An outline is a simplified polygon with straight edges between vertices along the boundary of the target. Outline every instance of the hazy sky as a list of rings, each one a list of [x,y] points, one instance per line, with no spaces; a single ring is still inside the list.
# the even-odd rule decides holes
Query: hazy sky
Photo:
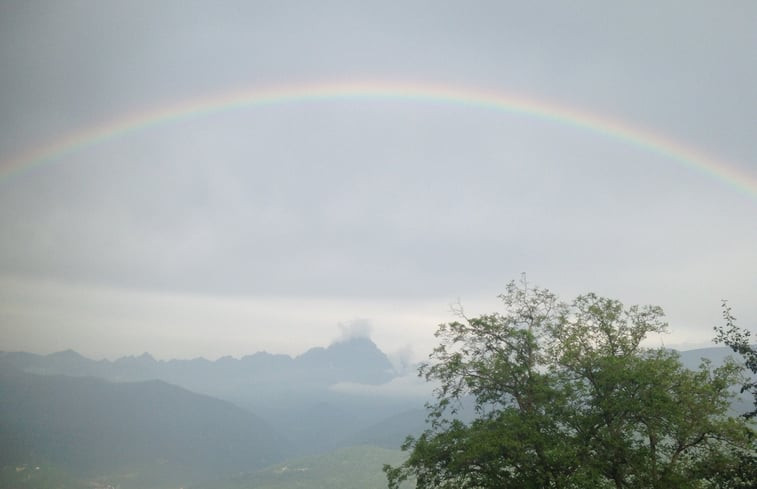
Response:
[[[420,359],[433,344],[436,324],[453,319],[448,307],[459,299],[471,315],[495,310],[504,284],[526,272],[531,282],[551,289],[567,300],[587,290],[632,303],[656,303],[667,311],[671,332],[663,343],[683,347],[707,346],[720,316],[720,299],[728,299],[742,327],[757,325],[757,45],[756,1],[575,2],[139,1],[93,1],[0,1],[0,173],[17,157],[81,131],[134,114],[236,91],[337,83],[441,85],[472,93],[487,92],[532,99],[618,120],[730,165],[753,180],[745,191],[662,154],[573,125],[462,104],[374,98],[310,100],[222,111],[136,130],[0,178],[0,350],[54,351],[69,348],[97,358],[151,352],[158,358],[236,355],[262,350],[294,354],[331,341],[351,330],[370,333],[382,349]]]

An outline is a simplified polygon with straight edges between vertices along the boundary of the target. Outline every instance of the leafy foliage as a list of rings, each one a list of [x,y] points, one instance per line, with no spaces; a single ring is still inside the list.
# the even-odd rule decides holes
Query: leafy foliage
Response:
[[[390,488],[398,489],[404,481],[414,479],[418,488],[675,488],[716,487],[710,466],[733,467],[748,443],[749,429],[744,420],[727,417],[731,386],[736,382],[741,368],[731,362],[715,369],[705,362],[697,372],[683,368],[674,351],[645,349],[640,344],[647,335],[667,330],[660,307],[624,307],[620,302],[587,293],[567,305],[546,289],[532,288],[524,281],[510,283],[501,297],[506,311],[468,319],[460,309],[460,320],[440,325],[436,334],[440,342],[419,374],[439,385],[427,416],[431,427],[417,438],[409,437],[402,448],[411,453],[403,465],[384,467]],[[459,409],[468,398],[475,404],[476,419],[468,423],[459,420]]]
[[[754,399],[754,409],[744,415],[748,418],[752,418],[757,416],[757,347],[751,343],[751,333],[749,330],[740,328],[736,325],[736,319],[733,315],[730,306],[723,300],[723,318],[725,322],[725,326],[715,326],[716,333],[715,342],[724,344],[740,355],[744,360],[745,367],[753,374],[752,380],[747,380],[742,384],[741,393],[750,392]]]
[[[747,419],[754,419],[757,415],[757,349],[751,342],[751,331],[736,326],[736,320],[729,305],[723,300],[723,317],[725,324],[715,327],[716,336],[714,340],[717,343],[723,343],[744,359],[744,367],[752,373],[752,377],[746,377],[740,388],[740,393],[751,392],[754,401],[753,409],[742,416]],[[749,449],[735,451],[736,463],[730,463],[711,471],[710,476],[717,486],[726,489],[751,489],[757,486],[757,436],[753,431],[749,431],[748,435],[750,443]]]

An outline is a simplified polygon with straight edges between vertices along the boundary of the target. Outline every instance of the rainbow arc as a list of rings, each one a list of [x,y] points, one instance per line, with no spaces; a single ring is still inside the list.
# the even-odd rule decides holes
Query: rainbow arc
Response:
[[[622,121],[561,105],[527,97],[444,85],[380,82],[346,82],[342,83],[310,84],[243,90],[197,98],[119,117],[95,126],[84,128],[32,149],[0,163],[0,182],[27,170],[61,160],[66,155],[136,132],[186,119],[232,110],[248,110],[258,107],[287,103],[366,99],[451,104],[496,111],[542,120],[598,134],[663,156],[672,162],[720,181],[757,200],[757,175],[749,174],[735,165],[712,157],[699,150],[653,131],[642,129]]]

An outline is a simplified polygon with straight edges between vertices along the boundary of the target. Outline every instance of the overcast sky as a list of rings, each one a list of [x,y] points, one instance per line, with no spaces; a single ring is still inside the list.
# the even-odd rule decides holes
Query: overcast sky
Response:
[[[0,349],[48,352],[71,348],[97,358],[150,352],[158,358],[241,355],[261,350],[293,354],[328,343],[352,330],[370,334],[382,349],[419,359],[432,347],[437,323],[452,320],[450,305],[459,299],[470,315],[497,310],[496,295],[524,271],[532,283],[551,289],[567,300],[589,290],[631,303],[658,304],[667,311],[671,333],[658,343],[686,348],[708,346],[723,298],[729,300],[741,325],[757,329],[757,187],[744,191],[659,153],[567,124],[466,105],[369,98],[296,102],[217,112],[131,132],[0,179]],[[56,1],[0,1],[0,170],[16,157],[76,132],[133,114],[233,91],[355,81],[430,84],[527,97],[618,120],[711,156],[757,179],[757,1],[574,2],[142,1]]]

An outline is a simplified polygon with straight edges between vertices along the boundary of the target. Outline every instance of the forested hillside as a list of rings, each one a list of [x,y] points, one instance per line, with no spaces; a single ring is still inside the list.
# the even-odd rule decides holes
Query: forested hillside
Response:
[[[212,362],[202,358],[187,360],[158,361],[148,354],[121,358],[114,361],[88,359],[71,350],[47,355],[12,352],[0,353],[0,366],[44,375],[90,376],[118,382],[130,381],[159,380],[234,403],[264,418],[283,436],[291,441],[292,455],[302,455],[327,451],[353,443],[357,433],[372,425],[406,410],[422,407],[429,391],[421,382],[418,389],[396,395],[385,395],[375,388],[386,384],[399,376],[385,354],[368,338],[356,337],[333,343],[327,347],[315,347],[296,357],[259,352],[236,359],[227,356]]]
[[[77,476],[89,478],[105,474],[137,473],[137,478],[159,472],[172,472],[174,478],[185,483],[267,466],[281,460],[289,450],[287,442],[260,418],[227,402],[201,395],[158,381],[131,383],[112,383],[98,379],[37,375],[5,370],[0,373],[0,467],[16,467],[27,466],[58,467]]]

